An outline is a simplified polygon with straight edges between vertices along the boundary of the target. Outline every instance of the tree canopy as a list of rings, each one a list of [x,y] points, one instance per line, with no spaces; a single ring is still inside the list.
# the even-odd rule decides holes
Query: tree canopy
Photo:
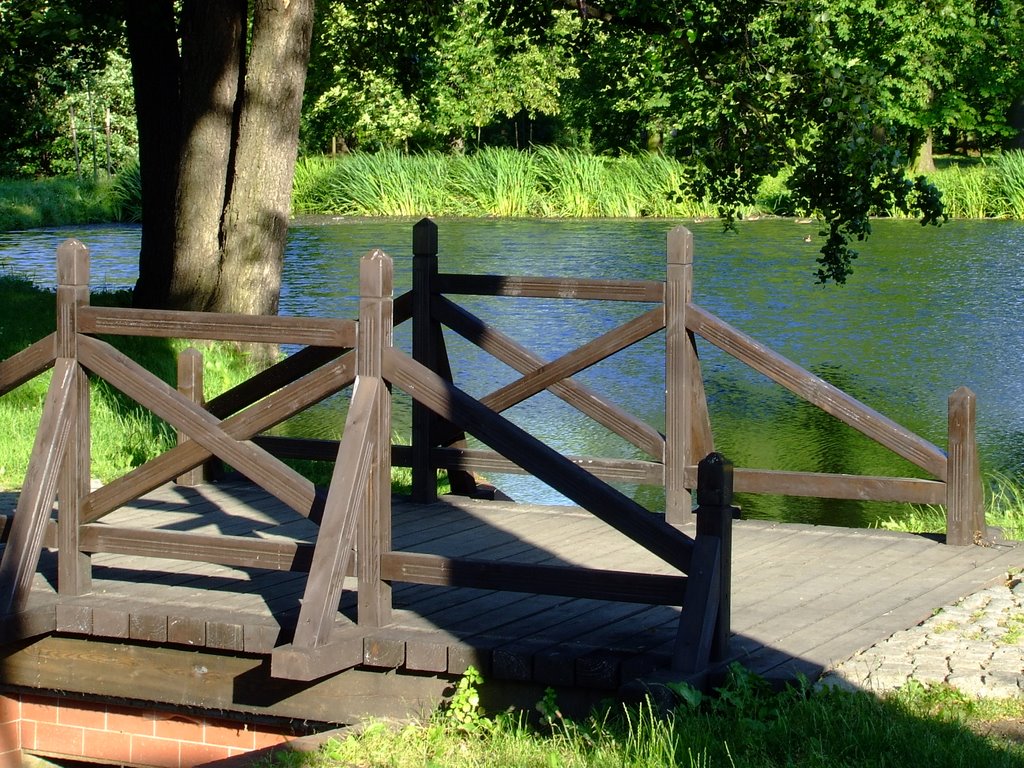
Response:
[[[653,150],[673,154],[689,167],[687,192],[713,200],[730,225],[766,176],[787,175],[793,214],[819,216],[828,234],[816,270],[820,281],[845,281],[856,254],[851,245],[869,233],[872,211],[916,210],[926,224],[943,218],[938,193],[922,178],[906,173],[915,163],[926,168],[932,145],[986,152],[1021,138],[1012,113],[1024,103],[1024,75],[1018,53],[1024,40],[1021,0],[669,0],[655,4],[640,0],[427,1],[337,0],[228,0],[134,3],[64,0],[39,6],[20,0],[0,0],[0,118],[6,122],[0,143],[0,171],[8,175],[66,172],[78,143],[66,112],[81,111],[108,72],[111,92],[116,91],[118,53],[130,55],[134,89],[126,82],[122,54],[120,81],[136,100],[108,98],[115,111],[136,109],[146,207],[139,296],[147,304],[246,307],[216,298],[238,280],[263,281],[274,294],[274,268],[255,267],[254,243],[282,240],[296,136],[305,153],[389,148],[470,151],[480,146],[548,143],[608,154]],[[232,243],[248,239],[246,268],[219,288],[198,289],[204,275],[222,270]],[[303,23],[275,28],[268,20],[290,18],[294,6],[303,9]],[[258,196],[274,189],[274,203],[262,206]],[[249,220],[243,209],[274,211]],[[262,109],[261,129],[248,120]]]

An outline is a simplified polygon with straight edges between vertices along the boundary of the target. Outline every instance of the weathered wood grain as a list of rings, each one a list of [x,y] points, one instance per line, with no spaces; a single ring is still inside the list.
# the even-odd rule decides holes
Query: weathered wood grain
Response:
[[[0,615],[16,612],[26,602],[39,559],[43,537],[57,494],[58,471],[64,458],[69,437],[73,428],[74,412],[77,404],[74,384],[78,371],[75,360],[60,357],[56,362],[53,378],[45,399],[42,416],[30,456],[23,492],[20,497],[0,564]]]
[[[232,341],[256,343],[308,345],[322,347],[351,348],[355,346],[355,322],[350,320],[280,316],[266,316],[106,307],[87,307],[81,313],[81,332],[91,334],[130,335],[157,337]]]
[[[33,378],[51,367],[56,359],[56,333],[52,333],[4,360],[0,360],[0,396],[10,391]]]

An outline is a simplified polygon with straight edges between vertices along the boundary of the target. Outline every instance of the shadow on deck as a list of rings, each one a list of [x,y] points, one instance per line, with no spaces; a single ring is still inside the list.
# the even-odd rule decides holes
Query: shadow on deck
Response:
[[[44,557],[21,626],[5,625],[6,654],[0,673],[6,684],[331,722],[347,722],[367,714],[411,715],[431,708],[449,682],[472,665],[484,673],[495,704],[531,705],[545,686],[554,686],[563,700],[583,706],[616,694],[636,678],[668,675],[679,622],[679,607],[415,584],[394,584],[392,622],[383,628],[359,628],[361,658],[353,670],[306,683],[275,679],[269,675],[269,653],[287,637],[306,583],[303,575],[148,557],[95,554],[92,593],[81,597],[58,597],[54,589],[55,557]],[[1024,551],[1014,545],[956,548],[913,534],[737,520],[734,529],[732,636],[728,657],[771,679],[814,678],[833,664],[930,616],[932,611],[1001,578],[1009,568],[1024,565]],[[506,562],[671,573],[661,560],[582,510],[447,497],[427,506],[394,500],[394,550]],[[118,527],[251,537],[255,540],[315,538],[317,527],[257,487],[241,482],[185,488],[166,485],[105,519]],[[345,598],[335,620],[352,631],[353,600]]]

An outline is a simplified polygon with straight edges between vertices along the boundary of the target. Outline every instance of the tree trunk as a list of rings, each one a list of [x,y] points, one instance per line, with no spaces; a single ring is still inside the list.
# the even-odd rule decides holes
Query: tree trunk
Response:
[[[277,313],[284,251],[288,225],[293,177],[298,148],[299,123],[313,24],[314,0],[259,0],[254,11],[251,51],[246,74],[232,185],[224,214],[221,264],[218,287],[208,308],[218,311],[271,314]]]
[[[179,67],[174,0],[155,0],[151,2],[125,2],[127,39],[131,61],[139,139],[139,153],[142,208],[142,235],[139,259],[139,277],[135,287],[133,301],[137,307],[161,307],[166,305],[173,266],[174,231],[174,212],[181,138],[180,128]]]
[[[913,166],[915,173],[924,174],[935,172],[936,168],[933,153],[933,131],[929,127],[925,132],[923,141],[917,149],[916,155]]]
[[[233,146],[240,107],[239,84],[242,76],[247,16],[246,0],[188,0],[182,9],[182,108],[183,142],[175,210],[174,268],[170,283],[168,307],[183,309],[210,309],[217,286],[220,260],[222,216],[229,192]]]
[[[252,28],[247,47],[249,9],[247,0],[184,0],[181,6],[181,57],[178,53],[173,0],[128,3],[128,31],[138,112],[143,200],[143,242],[134,301],[137,306],[246,313],[272,314],[277,312],[302,100],[313,25],[314,0],[256,0],[251,14]]]

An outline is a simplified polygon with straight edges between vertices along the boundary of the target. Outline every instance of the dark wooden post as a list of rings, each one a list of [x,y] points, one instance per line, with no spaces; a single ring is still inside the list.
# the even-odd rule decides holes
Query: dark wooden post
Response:
[[[201,351],[190,347],[179,354],[177,362],[177,391],[184,395],[192,402],[205,407],[203,371],[203,357]],[[177,477],[176,481],[180,486],[193,487],[206,481],[205,464],[202,464]],[[177,439],[179,446],[189,439],[184,432],[178,429]]]
[[[950,395],[948,402],[948,451],[946,485],[947,528],[946,543],[954,545],[967,545],[987,539],[984,502],[976,437],[976,395],[967,387],[960,387]]]
[[[692,412],[691,408],[692,360],[689,349],[690,342],[686,327],[686,310],[692,294],[693,237],[690,231],[680,225],[669,232],[668,239],[667,277],[665,301],[666,343],[666,394],[665,455],[666,521],[679,526],[688,522],[692,508],[692,500],[685,481],[685,470],[692,462],[692,447],[690,443]]]
[[[81,510],[91,490],[90,410],[88,377],[83,369],[75,363],[71,385],[72,418],[64,460],[61,465],[57,491],[59,501],[58,524],[58,591],[64,595],[79,595],[91,591],[91,558],[79,550],[79,530]],[[89,279],[90,257],[87,246],[74,238],[63,242],[57,249],[57,288],[56,299],[57,321],[56,357],[77,361],[78,311],[89,304]]]
[[[413,235],[413,359],[450,382],[453,378],[440,323],[433,318],[431,304],[435,290],[435,280],[438,274],[438,226],[429,219],[423,219],[414,226]],[[437,499],[437,472],[432,463],[431,454],[434,447],[442,444],[465,448],[465,434],[415,400],[412,407],[412,500],[422,503],[429,503]],[[450,468],[448,474],[452,493],[474,497],[478,492],[476,477],[469,472]]]
[[[357,533],[358,622],[368,626],[381,626],[390,623],[391,605],[391,585],[381,579],[381,554],[390,551],[392,545],[390,444],[391,440],[391,402],[388,388],[380,385],[377,389],[376,424],[371,426],[371,440],[374,444],[366,495]],[[357,341],[356,373],[358,378],[382,380],[382,356],[384,348],[393,345],[393,264],[391,258],[378,249],[363,257],[360,267],[360,305]]]
[[[431,315],[431,300],[434,280],[438,272],[438,234],[437,225],[429,219],[423,219],[413,227],[413,330],[412,349],[413,359],[436,373],[438,352],[435,342],[434,322]],[[436,431],[434,414],[426,407],[415,400],[412,404],[412,488],[411,492],[412,500],[421,503],[428,503],[437,500],[437,476],[431,461],[431,452]]]
[[[728,656],[731,631],[731,574],[732,522],[738,511],[732,504],[733,482],[733,466],[721,454],[711,453],[699,463],[697,490],[697,532],[692,566],[689,572],[678,637],[672,666],[675,671],[689,673],[702,671],[710,661],[720,661]]]

